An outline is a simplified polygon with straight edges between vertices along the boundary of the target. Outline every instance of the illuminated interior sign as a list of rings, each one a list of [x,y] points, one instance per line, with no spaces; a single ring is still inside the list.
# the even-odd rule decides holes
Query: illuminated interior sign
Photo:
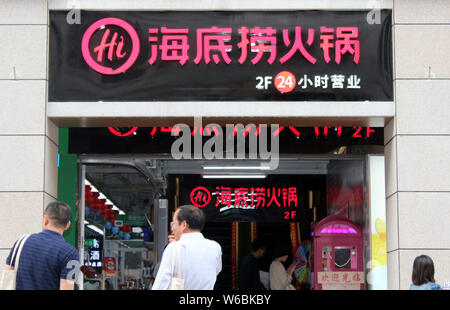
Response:
[[[329,131],[331,136],[334,129],[334,136],[341,137],[343,128],[342,126],[328,126],[326,127],[314,127],[314,133],[316,137],[325,136],[323,137],[328,137]],[[108,130],[113,134],[119,137],[127,137],[135,133],[139,127],[108,127]],[[176,126],[172,127],[152,127],[150,134],[153,138],[158,133],[168,133],[174,136],[178,136],[180,132],[180,128]],[[353,127],[353,131],[352,138],[370,138],[371,134],[375,132],[375,129],[368,127]],[[207,128],[194,126],[191,131],[191,135],[193,136],[197,134],[204,135],[204,130],[207,136],[219,135],[219,131],[217,127]],[[281,126],[272,132],[272,136],[279,136],[281,132],[285,129],[299,138],[302,129],[291,126],[287,127]],[[252,126],[247,126],[241,134],[247,136],[252,130]],[[256,129],[252,134],[259,136],[261,127],[255,125]],[[237,135],[239,130],[238,126],[234,126],[233,132],[233,136]]]
[[[353,228],[346,225],[340,224],[334,224],[323,228],[320,232],[320,233],[333,234],[357,234],[357,231]]]
[[[315,188],[324,188],[326,183],[326,175],[268,175],[263,179],[251,179],[241,178],[225,179],[221,178],[205,179],[197,174],[186,174],[184,175],[170,175],[169,191],[175,190],[175,178],[179,179],[179,194],[177,202],[180,205],[190,204],[199,207],[203,211],[208,222],[246,222],[279,223],[299,222],[307,226],[311,225],[313,212],[308,207],[308,189]],[[323,216],[327,209],[320,210],[319,215]]]
[[[274,187],[268,188],[259,186],[249,187],[240,187],[234,188],[230,186],[221,186],[216,187],[216,191],[212,193],[206,188],[201,186],[195,188],[191,191],[190,198],[191,203],[196,206],[202,208],[209,204],[211,200],[211,196],[215,196],[215,207],[220,209],[221,212],[232,208],[247,208],[252,209],[274,207],[284,208],[289,207],[298,207],[298,195],[296,187]]]
[[[170,154],[172,145],[176,139],[180,138],[180,129],[175,126],[165,126],[161,127],[119,127],[97,128],[69,128],[69,152],[77,154],[85,153],[90,154],[142,154]],[[271,130],[267,138],[278,137],[280,153],[289,154],[310,154],[327,153],[342,146],[363,145],[384,145],[384,129],[377,127],[342,127],[338,126],[320,127],[304,127],[282,126],[277,129]],[[200,136],[204,144],[210,139],[221,135],[222,140],[233,139],[236,147],[238,139],[244,138],[246,143],[252,138],[258,138],[258,144],[261,131],[260,126],[236,126],[230,130],[222,127],[218,128],[214,127],[190,127],[190,134],[192,141]],[[228,150],[224,140],[224,151]]]
[[[305,100],[328,101],[392,101],[392,84],[391,37],[390,30],[391,10],[380,10],[380,24],[369,25],[366,19],[367,11],[191,11],[166,12],[148,11],[143,12],[123,11],[83,11],[81,23],[76,28],[66,22],[67,11],[50,11],[50,52],[49,101],[217,101],[254,101],[301,101]]]

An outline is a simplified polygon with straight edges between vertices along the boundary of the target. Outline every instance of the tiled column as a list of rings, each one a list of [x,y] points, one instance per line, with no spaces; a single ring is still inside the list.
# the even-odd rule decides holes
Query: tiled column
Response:
[[[43,207],[57,196],[57,178],[58,128],[46,120],[47,85],[48,23],[47,0],[0,0],[0,115],[0,264],[4,265],[5,260],[14,241],[23,234],[41,231]]]
[[[388,284],[389,289],[408,289],[411,282],[412,266],[415,257],[422,254],[429,255],[435,263],[436,281],[441,284],[446,281],[450,281],[450,64],[450,2],[446,0],[423,1],[419,0],[395,0],[393,32],[394,40],[394,64],[396,116],[386,127],[385,134],[387,216]]]

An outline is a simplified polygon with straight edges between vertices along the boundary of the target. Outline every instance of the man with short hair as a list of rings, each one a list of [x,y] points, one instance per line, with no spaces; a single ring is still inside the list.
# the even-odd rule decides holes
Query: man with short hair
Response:
[[[212,290],[216,281],[218,275],[222,268],[222,253],[220,245],[216,242],[205,238],[200,231],[204,228],[205,218],[202,210],[192,205],[185,205],[176,210],[173,216],[173,221],[171,224],[171,228],[173,235],[169,237],[170,242],[164,251],[158,272],[152,290],[165,290],[169,287],[172,275],[172,260],[175,246],[179,246],[179,253],[181,261],[181,277],[184,281],[184,289],[189,290]],[[175,263],[173,276],[177,275],[177,268]]]
[[[251,253],[244,258],[241,265],[240,270],[240,274],[239,289],[244,290],[262,290],[263,286],[260,280],[260,276],[258,263],[258,259],[264,257],[266,250],[266,245],[264,241],[260,239],[256,238],[251,245]]]
[[[19,263],[16,281],[16,290],[74,290],[74,279],[69,277],[74,273],[74,268],[79,268],[79,256],[77,250],[72,246],[66,243],[62,235],[70,226],[71,209],[66,203],[56,201],[48,204],[44,212],[42,226],[43,232],[31,234],[24,244],[20,258]],[[6,261],[5,269],[14,269],[15,261],[11,262],[12,250]],[[80,270],[75,270],[76,274]]]

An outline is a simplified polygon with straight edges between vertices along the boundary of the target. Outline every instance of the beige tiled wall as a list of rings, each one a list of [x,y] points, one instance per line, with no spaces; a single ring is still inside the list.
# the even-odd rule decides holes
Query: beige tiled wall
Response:
[[[394,0],[394,21],[393,25],[394,43],[394,87],[396,110],[395,118],[386,127],[385,140],[386,170],[386,192],[388,255],[388,284],[390,289],[408,289],[411,282],[412,262],[417,255],[424,254],[431,256],[435,264],[437,282],[441,284],[450,280],[450,207],[450,133],[449,117],[450,113],[450,24],[450,1],[444,0],[425,1],[417,0]]]
[[[450,193],[446,192],[398,192],[398,206],[399,220],[398,227],[400,240],[399,241],[400,248],[416,249],[420,248],[429,249],[449,248],[450,242]]]
[[[2,24],[13,25],[23,24],[30,25],[43,25],[47,24],[47,1],[45,0],[0,0],[0,19],[2,22]]]
[[[385,167],[386,171],[385,175],[386,179],[386,197],[389,197],[396,192],[398,187],[397,184],[397,155],[396,157],[397,151],[397,136],[392,137],[385,145]]]
[[[399,252],[400,251],[396,250],[395,251],[391,251],[387,253],[387,263],[388,285],[388,289],[391,290],[398,290],[400,286],[399,275]]]
[[[0,115],[0,135],[20,134],[44,133],[45,129],[45,105],[41,104],[46,100],[46,95],[45,88],[47,83],[43,80],[0,80],[0,92],[1,96]]]
[[[5,79],[35,79],[46,80],[46,63],[47,41],[48,25],[2,25],[0,28],[0,37],[3,42],[0,52],[0,59],[2,59],[2,66],[0,66],[0,78]]]
[[[396,193],[387,198],[386,205],[386,220],[387,240],[387,252],[393,251],[399,248],[398,237],[398,203],[397,205],[398,198],[398,194]]]
[[[448,58],[448,51],[450,47],[450,36],[449,31],[450,25],[402,25],[395,25],[395,47],[398,54],[396,58],[396,74],[397,78],[450,78],[450,66],[446,65]],[[401,51],[408,51],[406,54]]]
[[[450,160],[450,137],[446,135],[398,135],[397,139],[398,175],[398,191],[450,191],[450,165],[448,164]]]
[[[397,130],[399,134],[446,134],[450,133],[450,110],[449,106],[450,100],[450,92],[446,91],[450,88],[450,79],[428,79],[424,80],[400,80],[396,81],[397,106]],[[450,41],[450,36],[447,40]]]
[[[48,201],[55,199],[57,192],[57,158],[58,128],[46,120],[46,110],[48,22],[47,0],[22,0],[18,1],[0,0],[0,57],[1,61],[0,70],[0,175],[4,176],[0,180],[0,265],[2,265],[14,241],[23,234],[40,231],[43,208]]]
[[[409,24],[430,24],[449,23],[450,8],[448,0],[434,0],[430,1],[416,0],[394,0],[395,23],[400,24],[404,23]]]
[[[2,206],[1,231],[0,248],[7,248],[11,247],[15,240],[19,238],[22,235],[28,233],[37,232],[41,230],[44,194],[42,191],[40,192],[0,192],[0,199]]]

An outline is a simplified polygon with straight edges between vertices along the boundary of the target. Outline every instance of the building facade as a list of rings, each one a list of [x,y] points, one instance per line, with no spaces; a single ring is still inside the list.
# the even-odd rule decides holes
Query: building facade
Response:
[[[14,241],[22,234],[40,231],[43,208],[58,197],[58,149],[60,128],[107,126],[112,119],[122,126],[156,124],[161,121],[191,118],[198,115],[228,119],[238,117],[233,111],[239,110],[240,119],[290,120],[304,126],[325,125],[338,121],[349,126],[384,126],[385,138],[384,152],[385,156],[388,281],[388,289],[407,289],[411,281],[412,262],[417,255],[426,254],[432,257],[435,263],[437,283],[450,282],[450,170],[450,126],[447,121],[450,116],[450,66],[450,2],[446,0],[312,1],[185,1],[130,1],[0,0],[0,60],[0,101],[1,105],[0,142],[2,146],[0,172],[3,177],[0,186],[0,258],[4,262]],[[105,102],[93,106],[88,103],[75,107],[69,103],[56,105],[48,101],[49,39],[49,10],[73,10],[74,16],[81,10],[180,10],[260,10],[267,11],[286,10],[357,10],[392,9],[393,82],[394,96],[393,103],[385,102],[360,104],[339,102],[331,108],[324,103],[304,102],[288,102],[281,107],[268,102],[250,102],[244,106],[237,102],[229,102],[225,110],[220,102],[188,102],[181,108],[174,102],[156,102],[151,110],[141,103],[117,105],[111,110]]]

